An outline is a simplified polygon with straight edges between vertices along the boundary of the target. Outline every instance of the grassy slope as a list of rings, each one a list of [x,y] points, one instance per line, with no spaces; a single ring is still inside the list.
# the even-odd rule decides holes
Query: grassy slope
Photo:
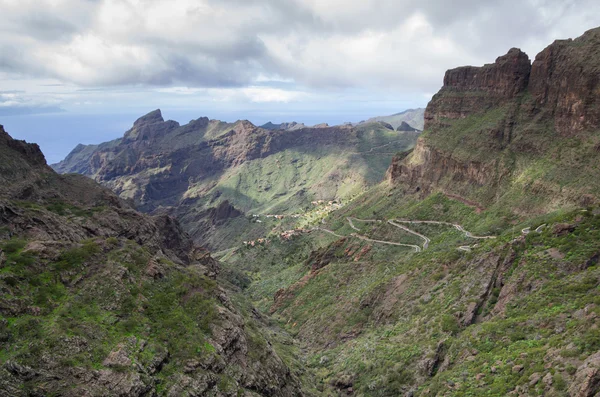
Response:
[[[403,134],[372,125],[361,128],[358,146],[352,151],[329,146],[317,148],[311,147],[298,147],[273,154],[267,157],[246,162],[237,167],[228,170],[220,176],[215,186],[207,191],[204,181],[190,188],[185,197],[207,196],[211,193],[220,192],[220,200],[228,199],[235,207],[247,212],[260,213],[293,213],[300,208],[309,206],[311,201],[320,199],[329,200],[357,195],[367,187],[376,183],[382,179],[395,152],[408,149],[414,145],[415,134]],[[373,152],[369,152],[372,148],[376,148]]]
[[[407,249],[372,244],[353,239],[329,245],[335,237],[312,233],[291,243],[275,242],[272,246],[247,250],[244,255],[252,257],[253,269],[243,268],[254,281],[249,287],[250,295],[262,310],[275,310],[276,317],[295,335],[310,347],[309,362],[320,381],[320,389],[325,396],[352,383],[355,391],[369,396],[393,396],[415,389],[417,395],[502,396],[519,386],[538,394],[546,385],[542,382],[529,388],[529,377],[535,372],[553,379],[553,385],[546,390],[547,395],[564,396],[576,369],[588,355],[600,349],[595,314],[581,315],[581,308],[600,315],[596,306],[600,300],[599,273],[595,263],[585,269],[584,263],[600,250],[600,217],[587,212],[556,213],[533,219],[523,219],[488,211],[478,214],[471,208],[438,194],[418,203],[381,184],[329,219],[327,226],[344,235],[352,233],[345,220],[345,216],[442,220],[461,223],[473,233],[496,233],[500,238],[483,242],[470,254],[455,249],[469,240],[451,228],[424,226],[420,231],[432,237],[432,248],[419,255]],[[309,252],[319,246],[329,248],[333,254],[331,263],[316,272],[310,272]],[[494,286],[486,295],[481,282],[493,278],[498,261],[507,263],[502,270],[502,285]],[[479,303],[478,322],[472,325],[461,324],[460,320],[472,302]],[[521,228],[549,223],[543,233],[519,238]],[[554,225],[566,222],[574,224],[573,232],[562,235],[552,232]],[[287,287],[288,294],[271,306],[275,290]],[[427,361],[437,355],[441,356],[430,377]],[[241,260],[234,255],[225,260],[231,266],[237,266]],[[356,223],[368,234],[374,226]],[[356,255],[366,247],[371,247],[367,256]],[[524,365],[522,372],[513,372],[513,365]],[[278,260],[290,253],[293,260],[286,262]],[[495,307],[505,295],[510,299]],[[391,238],[393,230],[383,234]]]
[[[178,215],[188,231],[197,228],[197,215],[206,208],[218,205],[222,201],[227,200],[235,207],[248,214],[296,214],[311,210],[313,200],[347,200],[359,194],[383,178],[394,153],[412,148],[418,134],[394,132],[377,125],[367,125],[359,128],[359,140],[354,151],[329,146],[317,148],[311,147],[299,147],[282,151],[266,157],[246,162],[230,169],[216,178],[203,181],[190,187],[184,198],[197,200],[192,206],[178,208]],[[270,230],[268,221],[262,224],[250,223],[246,218],[229,220],[215,229],[208,239],[201,242],[216,251],[260,237]]]

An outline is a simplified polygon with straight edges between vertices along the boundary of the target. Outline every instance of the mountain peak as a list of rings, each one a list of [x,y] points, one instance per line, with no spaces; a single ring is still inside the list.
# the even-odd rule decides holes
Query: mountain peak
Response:
[[[2,125],[0,125],[0,148],[5,147],[13,153],[16,153],[32,165],[41,166],[45,166],[46,162],[45,157],[36,143],[28,143],[23,140],[18,140],[13,138],[7,133]]]
[[[152,111],[145,115],[139,118],[135,121],[134,126],[135,127],[148,124],[152,124],[160,122],[164,122],[161,111],[160,109],[155,109],[157,110]]]

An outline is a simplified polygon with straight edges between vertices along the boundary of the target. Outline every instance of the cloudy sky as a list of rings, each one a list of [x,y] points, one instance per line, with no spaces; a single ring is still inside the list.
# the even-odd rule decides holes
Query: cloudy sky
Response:
[[[0,0],[0,122],[16,137],[40,143],[50,162],[60,160],[75,144],[99,142],[119,136],[140,115],[159,107],[165,116],[182,122],[202,116],[227,120],[248,119],[256,123],[289,121],[342,123],[424,106],[440,87],[445,69],[467,64],[478,65],[491,62],[512,47],[520,47],[532,57],[555,39],[577,37],[588,29],[600,26],[600,1],[594,0],[323,0]]]

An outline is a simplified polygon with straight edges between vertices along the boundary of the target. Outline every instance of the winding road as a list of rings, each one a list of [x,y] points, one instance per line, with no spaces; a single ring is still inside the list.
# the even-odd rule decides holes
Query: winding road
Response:
[[[387,224],[388,223],[407,232],[415,235],[419,237],[424,240],[423,246],[423,250],[427,249],[431,240],[427,237],[423,235],[397,223],[396,224],[394,220],[388,220]]]
[[[359,238],[368,241],[393,245],[407,246],[414,248],[416,252],[421,252],[429,247],[431,239],[426,236],[411,229],[401,224],[431,224],[451,226],[463,233],[464,233],[465,237],[475,239],[495,239],[497,236],[477,236],[468,231],[461,225],[449,222],[435,221],[410,221],[394,219],[392,220],[388,220],[387,223],[404,231],[417,236],[424,241],[422,247],[416,245],[369,239],[370,238],[353,233],[351,236]],[[351,217],[347,217],[350,227],[355,230],[360,232],[360,229],[355,226],[353,221],[356,221],[368,223],[382,223],[382,220],[370,219],[360,219]],[[468,252],[472,250],[472,246],[461,246],[456,249],[463,251]],[[329,232],[333,234],[330,230]]]
[[[397,141],[393,141],[386,144],[375,147],[373,147],[369,150],[364,152],[348,152],[348,154],[359,155],[369,154],[388,155],[393,155],[396,153],[383,153],[379,152],[377,153],[373,153],[374,150],[383,148],[389,146],[393,144],[398,143]]]
[[[466,230],[461,225],[448,222],[434,221],[413,221],[395,220],[393,221],[398,223],[419,224],[431,224],[444,225],[451,226],[455,228],[459,231],[465,234],[465,237],[476,239],[495,239],[497,236],[477,236]]]
[[[421,247],[416,245],[400,243],[393,242],[380,240],[371,239],[365,236],[360,235],[356,233],[349,234],[351,236],[346,236],[340,235],[328,229],[318,227],[311,229],[317,231],[322,231],[340,238],[353,237],[360,239],[364,241],[396,246],[400,246],[413,248],[417,252],[421,252]],[[352,223],[351,225],[353,229],[358,230]]]
[[[422,247],[417,245],[372,239],[357,233],[352,233],[348,236],[341,235],[331,230],[317,226],[311,229],[313,231],[321,231],[332,235],[339,238],[343,238],[352,237],[360,239],[364,241],[388,245],[408,247],[413,248],[417,253],[426,250],[429,246],[431,239],[426,236],[407,227],[401,224],[430,224],[450,226],[462,233],[468,238],[475,239],[496,239],[496,236],[477,236],[468,231],[461,225],[454,223],[438,221],[408,220],[390,219],[387,223],[404,231],[414,235],[422,239],[423,243]],[[365,223],[382,223],[382,220],[374,219],[362,219],[351,217],[346,217],[350,227],[357,232],[362,231],[356,226],[353,221],[357,221]],[[463,245],[456,248],[465,252],[470,252],[478,245],[472,246]],[[522,234],[527,236],[531,231],[531,227],[522,229]],[[544,224],[536,228],[535,232],[540,233],[546,225]],[[320,223],[325,224],[325,217]]]

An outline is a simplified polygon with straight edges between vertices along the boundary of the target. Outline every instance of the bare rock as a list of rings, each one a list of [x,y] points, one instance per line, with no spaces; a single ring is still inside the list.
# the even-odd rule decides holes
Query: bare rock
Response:
[[[541,380],[542,376],[540,373],[533,373],[529,378],[529,386],[532,387],[534,386]]]
[[[569,389],[570,397],[592,397],[600,393],[600,352],[597,352],[586,359],[582,365],[577,370],[575,374],[573,383]]]
[[[131,366],[132,362],[130,358],[128,357],[128,353],[126,348],[123,344],[119,344],[116,349],[112,351],[108,355],[103,362],[103,365],[107,367],[112,367],[116,368],[123,367],[127,367]]]

